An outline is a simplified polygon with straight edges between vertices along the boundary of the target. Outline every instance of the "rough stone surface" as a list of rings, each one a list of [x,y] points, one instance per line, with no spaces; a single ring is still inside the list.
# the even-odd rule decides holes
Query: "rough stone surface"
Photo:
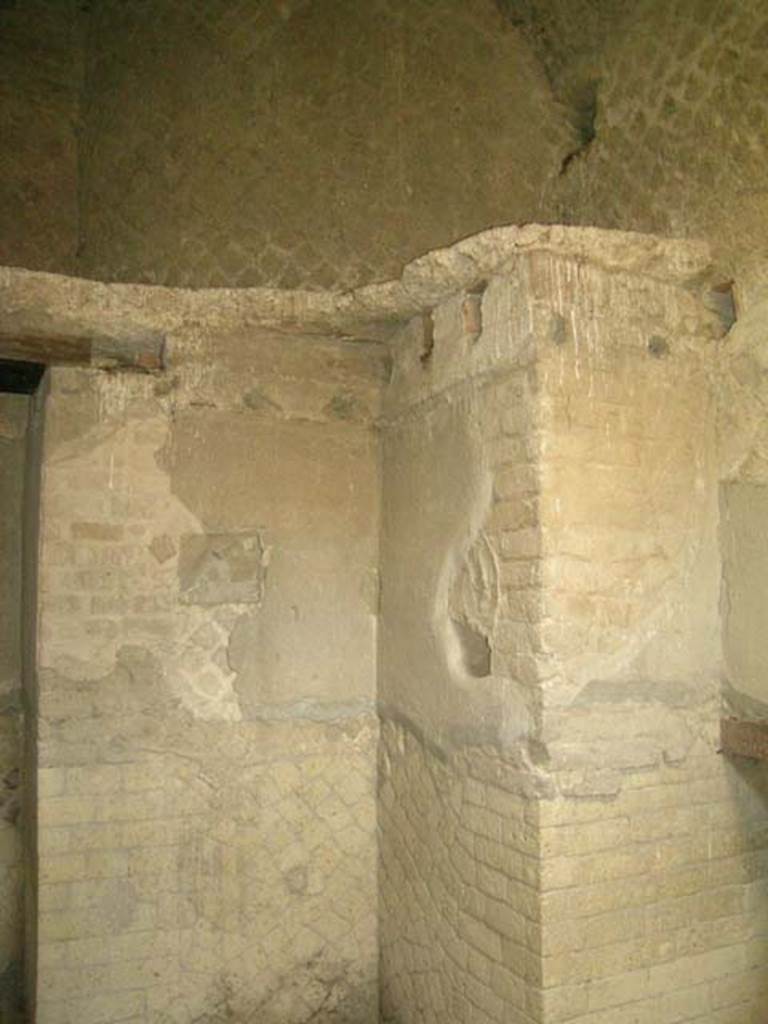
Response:
[[[272,0],[259,4],[219,0],[195,6],[180,0],[134,5],[110,1],[93,5],[88,21],[80,161],[82,273],[100,278],[197,286],[258,284],[288,287],[346,287],[390,277],[412,256],[495,224],[538,219],[543,184],[556,173],[573,138],[526,43],[489,0],[445,0],[439,7],[426,0],[376,0],[362,5],[351,0]]]
[[[599,13],[606,10],[609,25],[592,36],[597,46],[582,33],[590,21],[579,17],[583,5],[544,0],[544,7],[557,10],[555,34],[561,43],[559,80],[565,92],[586,92],[586,104],[593,112],[581,151],[564,168],[556,219],[709,239],[734,276],[768,259],[768,194],[765,187],[765,48],[768,30],[768,12],[761,0],[721,4],[707,0],[616,2],[589,5]],[[580,52],[562,52],[579,37],[584,44]]]
[[[382,1020],[389,1022],[488,1021],[538,1021],[541,1002],[539,863],[536,802],[520,795],[518,773],[505,759],[476,747],[466,747],[460,755],[445,756],[410,726],[386,718],[382,723],[379,780],[381,918]]]
[[[78,238],[78,145],[77,134],[82,67],[81,4],[74,0],[22,0],[0,5],[0,131],[3,141],[0,157],[0,263],[66,273],[74,271]]]
[[[264,594],[268,553],[264,548],[260,533],[247,534],[187,535],[180,539],[179,563],[180,601],[188,604],[210,606],[233,604],[261,604]]]
[[[763,769],[730,764],[717,754],[722,663],[719,611],[718,486],[725,451],[754,451],[757,413],[736,437],[716,438],[717,423],[739,418],[732,404],[717,408],[734,379],[715,385],[725,325],[687,281],[660,280],[629,266],[605,268],[599,246],[578,258],[550,251],[519,252],[482,295],[480,333],[467,333],[462,296],[435,308],[428,333],[420,316],[393,343],[393,373],[385,396],[379,685],[384,717],[380,758],[382,1010],[391,1021],[647,1022],[761,1020],[767,1009],[764,959],[768,807]],[[458,611],[488,638],[492,674],[473,678],[456,652],[452,618]],[[757,393],[755,368],[740,379]]]
[[[533,228],[493,231],[415,262],[398,281],[345,295],[179,290],[95,284],[18,271],[0,274],[0,297],[9,316],[148,326],[167,335],[168,369],[158,374],[108,374],[92,368],[52,373],[43,457],[39,654],[39,1007],[41,1024],[247,1020],[359,1024],[382,1013],[391,1022],[588,1024],[762,1021],[767,1010],[765,973],[768,801],[762,769],[730,763],[716,752],[722,677],[736,694],[744,681],[721,653],[719,483],[762,484],[760,309],[753,281],[735,294],[747,312],[725,339],[724,316],[705,301],[713,273],[707,247],[594,230]]]
[[[37,1020],[43,1023],[133,1020],[165,1024],[228,1020],[374,1022],[377,1010],[374,652],[376,610],[369,591],[376,569],[378,488],[371,418],[382,370],[382,353],[377,348],[240,329],[235,334],[199,319],[171,331],[166,376],[105,374],[92,368],[51,370],[42,461],[39,648],[39,902]],[[356,415],[342,420],[322,411],[338,391],[354,397]],[[269,405],[255,409],[242,400],[257,387],[272,397]]]
[[[768,203],[764,183],[765,61],[766,14],[762,0],[722,3],[711,0],[443,0],[381,0],[363,5],[335,0],[213,0],[202,7],[178,0],[125,4],[116,0],[86,5],[70,0],[15,0],[0,11],[0,73],[7,82],[0,109],[6,142],[0,161],[4,190],[0,257],[5,263],[113,278],[196,285],[350,286],[392,276],[412,255],[497,223],[538,219],[709,238],[731,277],[768,260]]]
[[[607,271],[635,272],[653,280],[684,283],[695,290],[718,278],[707,244],[694,241],[686,244],[634,233],[531,224],[520,227],[512,225],[489,229],[444,249],[435,250],[406,264],[399,278],[346,291],[297,291],[269,288],[223,288],[192,290],[136,285],[105,285],[98,282],[0,267],[0,326],[11,332],[63,330],[125,336],[148,331],[167,335],[168,356],[173,356],[174,334],[197,322],[238,334],[246,344],[254,327],[271,328],[280,333],[324,336],[353,340],[392,341],[403,323],[418,314],[431,315],[432,309],[464,289],[476,298],[490,277],[508,272],[520,251],[543,251],[593,262]],[[317,392],[336,384],[319,411],[324,419],[347,419],[357,407],[333,361],[323,358],[319,349],[313,362],[312,385],[297,384],[301,374],[292,366],[285,386],[299,404],[306,400],[305,387]],[[207,334],[204,339],[213,358],[207,366],[198,358],[194,370],[197,382],[243,385],[232,373],[243,364]],[[254,411],[279,412],[283,407],[266,388],[249,386],[243,393],[243,403]],[[175,357],[181,362],[194,360],[194,353],[182,349]],[[257,382],[265,371],[248,363]],[[174,381],[171,375],[163,386],[171,391]],[[338,417],[340,398],[346,415]],[[371,412],[370,404],[358,410]]]
[[[480,340],[464,332],[460,297],[437,308],[434,314],[434,347],[424,359],[420,319],[408,326],[393,348],[394,368],[384,402],[383,443],[382,584],[379,665],[379,698],[387,709],[401,713],[442,743],[495,744],[510,750],[529,731],[539,701],[524,667],[526,653],[521,647],[512,656],[517,663],[513,671],[499,651],[498,636],[513,629],[518,616],[507,590],[520,587],[516,602],[526,604],[525,573],[534,571],[539,551],[534,529],[527,536],[527,549],[508,548],[506,517],[536,525],[536,499],[525,478],[535,472],[536,437],[531,432],[535,383],[529,372],[528,352],[502,345],[506,331],[525,335],[527,310],[515,277],[492,280],[484,295],[483,316],[487,328]],[[500,499],[498,481],[507,476],[511,451],[525,466]],[[510,579],[508,560],[517,557],[517,582]]]

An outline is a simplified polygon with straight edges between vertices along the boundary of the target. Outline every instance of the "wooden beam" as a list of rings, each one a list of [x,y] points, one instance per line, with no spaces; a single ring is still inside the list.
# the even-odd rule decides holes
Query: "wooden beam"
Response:
[[[163,369],[164,337],[156,331],[112,336],[77,330],[70,331],[42,328],[32,329],[18,329],[0,322],[0,359],[47,365],[75,365],[108,368],[122,368],[149,372]]]
[[[721,749],[723,753],[760,760],[768,760],[768,720],[741,720],[733,718],[721,719]]]

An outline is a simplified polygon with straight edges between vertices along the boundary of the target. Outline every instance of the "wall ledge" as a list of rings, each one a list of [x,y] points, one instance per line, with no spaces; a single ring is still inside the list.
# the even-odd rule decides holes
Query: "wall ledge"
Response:
[[[288,332],[329,334],[352,340],[387,341],[402,322],[422,313],[463,290],[474,290],[490,277],[507,272],[519,255],[540,251],[582,261],[611,272],[623,272],[691,287],[703,286],[715,278],[710,248],[705,242],[668,239],[643,234],[586,227],[534,225],[495,227],[408,262],[398,279],[345,292],[246,288],[179,289],[153,285],[108,283],[10,267],[0,267],[0,329],[34,331],[42,322],[111,334],[127,313],[136,327],[146,325],[168,329],[201,317],[222,324],[260,326]]]

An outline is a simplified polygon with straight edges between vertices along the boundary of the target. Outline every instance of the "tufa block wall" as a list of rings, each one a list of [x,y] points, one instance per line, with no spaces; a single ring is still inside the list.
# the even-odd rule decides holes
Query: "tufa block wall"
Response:
[[[39,659],[40,1020],[62,1021],[226,1019],[236,1015],[288,1021],[376,1019],[378,970],[384,1020],[587,1024],[762,1021],[766,1011],[765,943],[768,804],[762,770],[728,763],[715,752],[722,674],[744,686],[720,645],[719,480],[760,480],[762,439],[758,333],[739,340],[701,300],[711,267],[703,247],[591,229],[496,230],[413,263],[398,282],[345,294],[187,293],[3,273],[4,317],[78,318],[82,326],[160,329],[168,335],[168,371],[156,377],[60,369],[52,374],[43,455]],[[393,364],[381,407],[385,348],[327,337],[332,331],[390,341]],[[376,881],[374,760],[378,744],[378,885]],[[372,423],[381,427],[382,488]],[[381,742],[373,702],[377,674]]]
[[[716,432],[722,326],[687,288],[558,260],[532,260],[531,288],[541,320],[541,505],[543,621],[540,661],[545,710],[541,737],[554,792],[541,805],[543,974],[546,1021],[762,1021],[768,1006],[768,980],[764,961],[768,807],[764,771],[731,764],[717,753],[722,663],[720,618],[721,560],[718,544],[718,480],[722,474]]]
[[[514,760],[474,746],[448,755],[412,726],[389,716],[382,723],[380,754],[380,866],[381,1008],[384,1021],[541,1021],[541,948],[540,866],[536,803],[521,783],[519,767]]]
[[[5,3],[0,10],[0,123],[3,139],[0,169],[3,191],[0,201],[0,264],[27,267],[69,273],[74,271],[79,233],[78,162],[78,131],[83,68],[82,5],[75,0],[23,0],[19,3]]]
[[[5,84],[0,107],[3,132],[0,258],[5,263],[98,277],[194,286],[263,284],[287,287],[348,287],[394,275],[411,256],[494,224],[544,219],[708,238],[727,277],[768,259],[768,198],[764,187],[766,10],[762,0],[720,3],[709,0],[463,0],[355,3],[345,0],[208,1],[205,5],[163,0],[148,6],[109,0],[87,6],[74,0],[12,0],[0,11],[0,76]]]
[[[705,0],[686,0],[682,3],[648,0],[626,5],[619,0],[595,4],[555,0],[526,0],[536,11],[533,21],[547,22],[544,60],[556,91],[581,116],[583,144],[566,166],[555,190],[556,219],[710,240],[720,265],[732,276],[743,277],[768,259],[768,199],[764,185],[765,61],[768,15],[761,0],[721,4]]]
[[[379,668],[382,727],[380,754],[380,906],[382,1013],[385,1021],[537,1020],[540,1007],[540,862],[535,799],[539,786],[534,738],[541,705],[534,668],[536,630],[540,612],[536,589],[538,500],[535,481],[538,441],[535,419],[536,375],[524,286],[514,270],[491,281],[482,300],[472,291],[438,306],[428,321],[416,319],[394,344],[394,371],[384,400],[383,435],[382,587]]]
[[[573,138],[526,43],[489,0],[446,0],[438,7],[426,0],[309,3],[299,0],[244,4],[218,0],[194,7],[182,0],[161,0],[151,10],[110,0],[94,7],[88,18],[85,91],[82,106],[81,183],[82,273],[104,279],[195,286],[349,287],[391,277],[413,256],[495,224],[540,219],[542,182],[553,179]]]
[[[377,1004],[374,663],[378,486],[372,419],[377,407],[383,356],[376,347],[272,334],[217,315],[189,319],[180,296],[129,290],[113,295],[108,317],[166,331],[168,368],[164,376],[110,374],[88,368],[50,370],[42,460],[38,659],[38,803],[39,883],[37,1020],[45,1024],[250,1018],[266,1021],[375,1020]],[[90,306],[87,286],[75,302],[81,317],[104,309],[102,291]]]
[[[698,273],[684,244],[654,267],[632,265],[641,240],[626,236],[626,264],[609,266],[599,247],[577,258],[548,251],[518,256],[488,286],[480,304],[473,294],[438,307],[430,327],[414,321],[395,347],[395,369],[385,403],[380,694],[384,719],[380,758],[382,1009],[387,1020],[650,1022],[763,1020],[768,1004],[765,965],[768,796],[761,768],[730,764],[717,753],[722,665],[719,611],[718,482],[723,470],[716,432],[723,324],[702,303],[694,284]],[[488,656],[480,673],[466,626],[487,640]],[[438,523],[431,547],[418,517],[433,521]],[[408,603],[409,570],[416,596]]]

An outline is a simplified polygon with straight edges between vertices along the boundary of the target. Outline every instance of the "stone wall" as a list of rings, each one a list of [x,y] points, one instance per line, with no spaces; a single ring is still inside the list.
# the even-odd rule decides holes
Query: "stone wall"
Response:
[[[61,368],[52,372],[43,453],[38,669],[39,1007],[40,1022],[288,1020],[375,1021],[379,987],[383,1019],[394,1022],[649,1024],[756,1022],[765,1018],[768,801],[763,768],[727,761],[717,751],[722,677],[750,695],[728,645],[735,637],[726,612],[725,657],[721,645],[721,549],[726,553],[725,597],[742,575],[729,538],[732,486],[763,481],[762,308],[754,283],[735,292],[742,318],[727,336],[728,314],[707,246],[597,230],[532,227],[491,231],[413,262],[398,281],[345,293],[199,292],[100,284],[11,271],[0,273],[1,325],[57,324],[98,338],[162,330],[168,367],[158,375]],[[378,883],[375,757],[378,746]]]
[[[89,20],[81,163],[83,273],[101,278],[189,285],[349,286],[394,275],[415,255],[492,225],[540,218],[542,187],[556,172],[572,140],[531,52],[490,0],[448,0],[438,6],[426,0],[360,3],[339,0],[242,3],[220,0],[200,6],[177,0],[127,5],[118,1],[95,4]]]
[[[387,716],[382,725],[380,760],[381,1007],[383,1020],[400,1022],[541,1021],[541,916],[539,892],[540,869],[536,803],[527,796],[516,761],[474,746],[446,753],[412,725]]]
[[[761,1020],[766,1014],[765,899],[768,864],[766,778],[763,769],[730,764],[717,753],[722,668],[718,531],[717,369],[724,327],[685,286],[547,258],[531,262],[531,288],[541,322],[540,371],[542,586],[541,664],[545,706],[543,740],[554,793],[540,804],[545,992],[552,1004],[547,1020]]]
[[[591,253],[534,252],[511,260],[479,298],[469,293],[411,325],[395,347],[395,368],[385,404],[380,694],[383,704],[381,823],[382,987],[385,1019],[406,1021],[471,1020],[634,1022],[761,1020],[766,1012],[765,946],[768,797],[763,769],[728,763],[717,753],[721,674],[717,411],[716,369],[725,324],[701,302],[696,250],[679,245],[651,256],[649,239],[594,234]]]
[[[553,12],[549,35],[557,52],[556,84],[561,94],[582,104],[583,148],[566,166],[556,217],[573,222],[709,239],[732,275],[744,275],[746,266],[768,259],[768,199],[764,179],[766,100],[764,55],[768,29],[768,17],[761,1],[721,4],[703,0],[669,3],[664,0],[604,4],[609,26],[588,39],[573,23],[594,24],[594,19],[579,18],[581,5],[546,0],[540,5]],[[582,49],[568,50],[573,40],[582,40]]]
[[[22,695],[21,583],[23,500],[27,421],[29,401],[26,396],[0,393],[0,1015],[11,1012],[19,986],[22,957],[22,878],[20,820],[20,800],[22,727],[21,723]]]
[[[575,140],[528,45],[489,0],[430,2],[268,0],[264,3],[217,0],[194,6],[182,0],[126,4],[116,0],[84,5],[72,0],[19,0],[0,14],[0,73],[9,83],[0,105],[5,141],[0,163],[5,199],[0,205],[0,263],[71,273],[104,279],[186,285],[350,286],[395,275],[411,257],[495,224],[543,219],[542,192]]]
[[[116,292],[33,278],[36,300],[59,289],[47,312],[58,317],[71,298],[79,316],[166,332],[167,368],[160,376],[59,368],[50,372],[42,462],[38,664],[38,790],[39,896],[37,1021],[44,1022],[164,1021],[375,1021],[377,1005],[374,682],[378,492],[376,445],[372,430],[382,370],[380,347],[270,332],[222,314],[221,303],[192,317],[176,293]]]
[[[19,0],[0,11],[0,76],[8,82],[0,106],[5,142],[0,161],[5,200],[0,204],[0,261],[109,279],[194,285],[348,286],[392,276],[412,256],[494,224],[547,220],[706,238],[716,246],[726,277],[768,260],[768,201],[763,183],[765,102],[764,51],[766,24],[762,0],[725,4],[704,0],[599,0],[460,0],[368,3],[298,0],[125,3],[114,0],[84,6],[73,0]]]
[[[492,281],[484,294],[468,292],[439,306],[430,317],[416,319],[394,345],[395,366],[386,395],[383,439],[382,587],[378,692],[383,719],[380,759],[380,845],[382,1010],[385,1021],[477,1021],[539,1019],[539,865],[535,797],[539,783],[529,744],[541,704],[531,663],[538,609],[532,584],[537,562],[536,433],[532,431],[535,382],[530,345],[507,343],[506,338],[525,339],[526,297],[513,276]]]
[[[0,161],[0,264],[68,272],[73,272],[78,240],[78,152],[77,135],[82,68],[81,4],[74,0],[20,0],[0,5],[0,130],[3,140]]]

